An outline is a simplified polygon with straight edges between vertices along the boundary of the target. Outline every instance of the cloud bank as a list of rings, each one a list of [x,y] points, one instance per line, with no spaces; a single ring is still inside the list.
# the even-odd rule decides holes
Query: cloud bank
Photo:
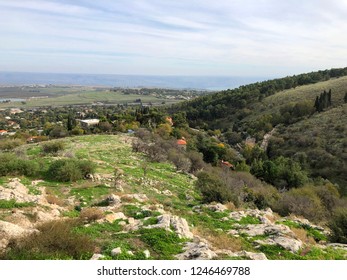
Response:
[[[347,28],[347,2],[336,0],[290,0],[286,1],[264,0],[233,0],[205,1],[189,0],[182,1],[160,0],[127,0],[107,1],[79,0],[75,1],[59,0],[0,0],[0,38],[0,71],[58,72],[65,73],[94,73],[170,75],[278,76],[335,67],[346,67],[344,59],[347,55],[347,38],[344,33]]]

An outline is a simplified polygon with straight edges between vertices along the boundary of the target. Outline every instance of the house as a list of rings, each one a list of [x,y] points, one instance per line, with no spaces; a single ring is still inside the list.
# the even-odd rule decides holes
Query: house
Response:
[[[221,160],[221,165],[231,169],[234,170],[235,169],[234,165],[230,163],[227,161]]]
[[[80,123],[83,128],[87,128],[89,127],[98,125],[100,121],[99,119],[87,119],[85,120],[79,120]]]
[[[8,131],[6,130],[0,130],[0,135],[2,136],[8,134]]]
[[[183,136],[182,138],[177,140],[177,142],[176,142],[178,146],[185,147],[186,147],[187,143],[187,142]]]

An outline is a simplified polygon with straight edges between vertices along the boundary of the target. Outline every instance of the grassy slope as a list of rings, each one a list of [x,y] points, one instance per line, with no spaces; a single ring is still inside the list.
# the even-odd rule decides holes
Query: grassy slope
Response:
[[[199,195],[194,188],[194,180],[188,175],[176,172],[172,164],[168,163],[148,163],[148,171],[147,180],[143,180],[143,164],[147,162],[145,156],[131,152],[130,137],[123,135],[89,135],[62,139],[53,141],[62,141],[65,145],[65,149],[58,157],[75,155],[76,157],[90,160],[98,164],[97,173],[103,176],[112,175],[115,166],[124,170],[124,193],[145,193],[150,201],[143,203],[135,203],[131,200],[129,205],[124,205],[118,210],[123,212],[129,217],[134,217],[148,224],[155,223],[158,214],[154,211],[150,213],[150,218],[146,222],[140,208],[144,205],[153,206],[158,203],[162,204],[167,212],[186,218],[194,233],[206,238],[218,248],[223,249],[229,249],[234,251],[245,250],[257,252],[263,252],[271,259],[342,259],[344,252],[336,250],[325,251],[314,246],[308,251],[315,255],[308,254],[304,258],[300,253],[292,254],[275,246],[263,246],[259,249],[254,247],[253,240],[262,239],[267,236],[261,236],[250,238],[246,236],[233,237],[226,233],[234,228],[235,220],[223,221],[223,217],[229,216],[230,210],[220,213],[212,212],[206,209],[199,213],[193,211],[193,207],[200,204]],[[98,242],[103,253],[108,259],[144,259],[143,250],[149,249],[153,259],[170,259],[181,251],[183,243],[176,236],[168,234],[159,229],[143,230],[133,232],[123,233],[118,219],[115,223],[93,223],[88,227],[80,227],[76,229],[77,232],[88,235]],[[112,187],[101,186],[96,182],[82,180],[75,183],[40,182],[38,186],[45,186],[48,192],[57,196],[62,200],[75,196],[76,200],[81,202],[84,207],[88,207],[99,201],[108,194],[115,192]],[[37,158],[40,154],[41,148],[40,144],[30,144],[18,148],[30,157]],[[116,247],[121,247],[123,251],[130,250],[134,252],[133,256],[123,253],[116,257],[111,257],[110,250]],[[258,223],[258,220],[252,217],[241,219],[240,224]],[[74,218],[80,214],[72,208],[63,215]],[[153,187],[160,191],[169,190],[173,196],[155,193]],[[22,177],[22,183],[33,189],[30,179]],[[50,156],[44,156],[42,160],[51,161],[55,159]],[[6,183],[7,178],[0,178],[2,185]],[[186,200],[186,193],[191,196],[192,200]],[[5,212],[0,215],[1,219],[5,218]]]
[[[251,120],[259,118],[260,115],[271,114],[277,112],[281,106],[285,105],[292,102],[295,103],[302,101],[311,101],[313,107],[315,100],[316,96],[320,96],[318,95],[325,90],[328,91],[330,88],[332,91],[332,103],[333,107],[342,104],[344,95],[347,90],[347,77],[340,77],[342,78],[332,79],[327,81],[321,82],[314,84],[302,86],[293,89],[282,91],[267,97],[262,100],[262,102],[255,103],[254,110],[251,115],[244,120]]]

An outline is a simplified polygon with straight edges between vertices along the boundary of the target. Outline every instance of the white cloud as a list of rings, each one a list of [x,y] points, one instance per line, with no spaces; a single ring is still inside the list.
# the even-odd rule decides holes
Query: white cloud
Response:
[[[162,74],[269,75],[282,75],[318,69],[344,66],[342,58],[347,56],[347,38],[344,34],[347,27],[347,20],[344,16],[347,10],[346,1],[330,1],[300,0],[277,1],[273,0],[197,1],[141,0],[98,1],[86,0],[75,1],[61,0],[49,1],[0,0],[0,16],[2,20],[0,27],[0,35],[3,42],[0,46],[0,66],[2,70],[28,70],[37,71],[88,72],[129,74],[133,73]]]

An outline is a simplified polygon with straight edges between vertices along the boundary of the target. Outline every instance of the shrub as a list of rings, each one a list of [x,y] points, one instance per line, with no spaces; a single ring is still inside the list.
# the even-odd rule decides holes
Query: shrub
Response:
[[[5,140],[1,140],[0,143],[0,150],[2,150],[6,151],[14,149],[14,148],[24,144],[24,141],[20,139],[7,139]]]
[[[104,217],[103,211],[97,208],[84,208],[80,213],[80,218],[83,220],[88,222],[92,222],[100,219]]]
[[[181,153],[174,149],[169,150],[168,159],[169,160],[176,166],[177,170],[183,171],[184,172],[188,172],[190,169],[192,164],[189,158],[188,158],[182,153]]]
[[[329,228],[331,229],[331,233],[329,237],[330,241],[333,242],[343,243],[347,244],[347,209],[345,208],[341,208],[337,210],[336,210],[331,220],[328,224]]]
[[[48,195],[47,194],[46,199],[49,204],[54,204],[59,206],[63,206],[64,205],[64,201],[58,197],[54,195]]]
[[[87,236],[73,232],[73,228],[77,225],[75,220],[52,221],[42,224],[37,228],[39,232],[20,238],[11,240],[8,246],[8,250],[4,254],[0,256],[1,259],[16,260],[14,259],[23,260],[32,260],[55,259],[89,259],[93,252],[95,245],[93,241]]]
[[[320,221],[326,216],[325,210],[319,198],[313,189],[309,187],[304,187],[296,189],[292,189],[282,195],[275,207],[276,211],[283,216],[291,214],[300,215],[310,220],[316,221]]]
[[[19,175],[23,175],[33,177],[37,175],[39,171],[39,165],[36,161],[30,160],[21,159],[16,156],[17,155],[11,154],[0,154],[0,176]]]
[[[56,141],[54,142],[49,142],[45,143],[42,145],[42,149],[45,154],[56,154],[64,149],[64,144],[62,142],[58,142]]]
[[[84,178],[87,173],[93,173],[95,169],[95,165],[89,161],[72,159],[61,159],[55,161],[50,165],[46,175],[48,179],[49,179],[61,182],[66,182],[70,181],[71,182],[79,180]]]
[[[207,203],[214,202],[220,202],[222,203],[231,201],[235,200],[233,194],[226,187],[226,186],[220,178],[214,174],[210,172],[207,172],[203,171],[198,174],[198,179],[196,183],[196,187],[201,193],[203,197],[203,201]]]

